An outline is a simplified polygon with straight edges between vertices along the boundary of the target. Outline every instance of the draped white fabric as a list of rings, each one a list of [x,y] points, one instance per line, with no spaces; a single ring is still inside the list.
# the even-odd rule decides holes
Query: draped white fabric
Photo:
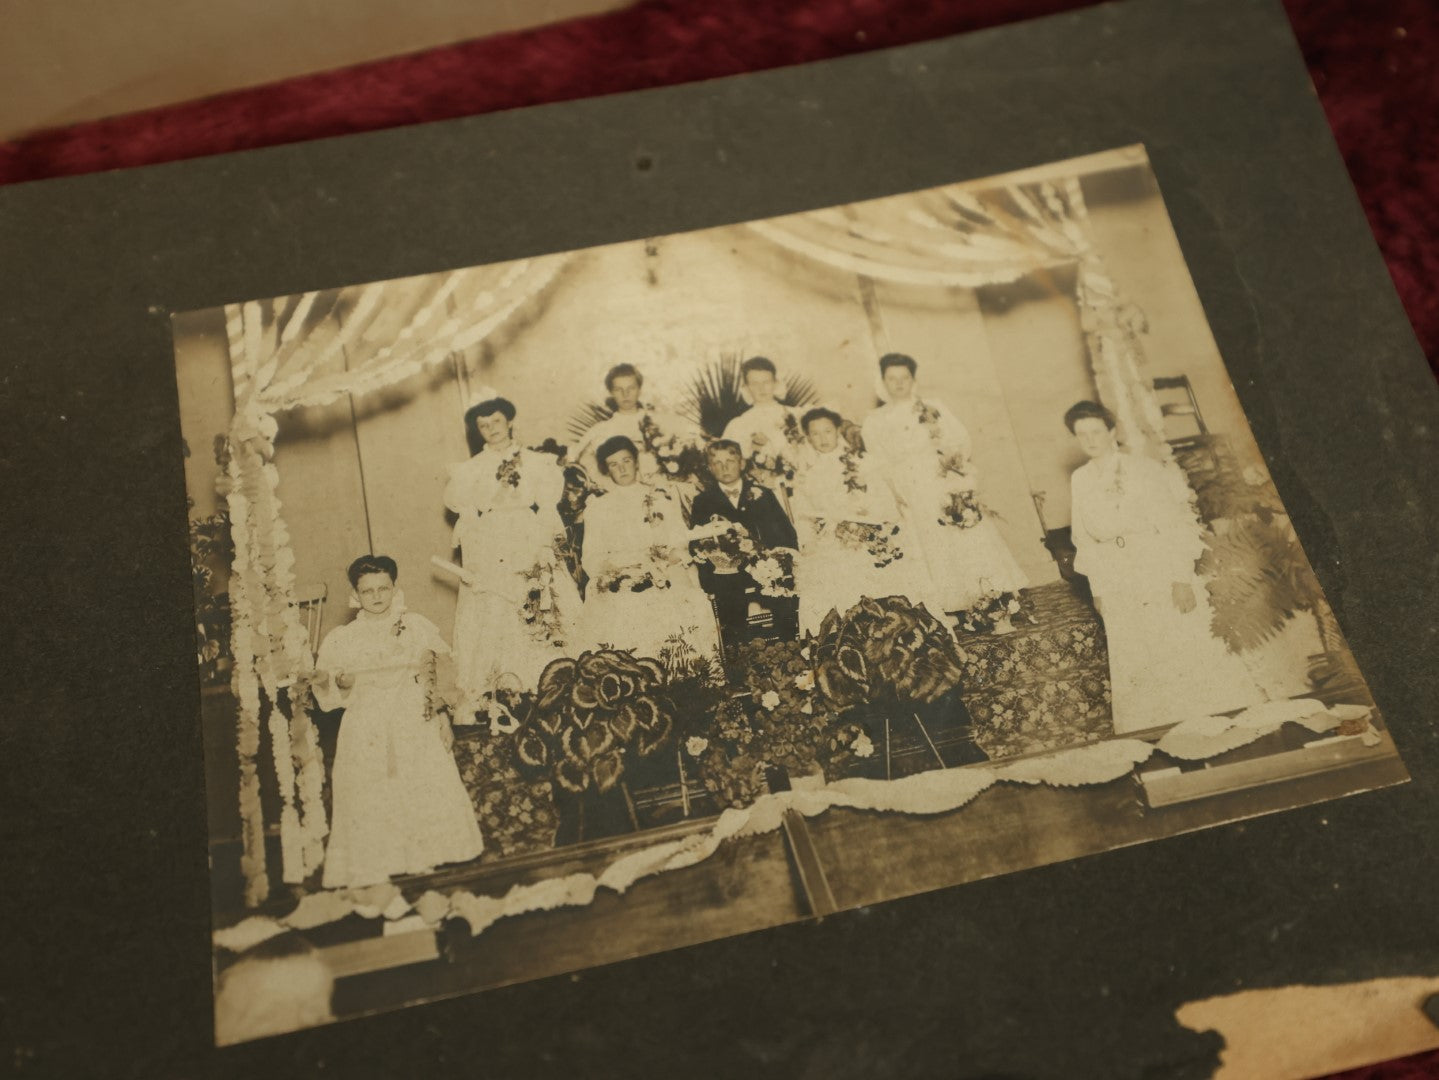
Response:
[[[259,776],[260,725],[266,723],[282,802],[280,829],[283,881],[300,883],[321,865],[328,828],[321,800],[324,768],[310,715],[290,701],[297,684],[314,665],[296,599],[293,555],[278,496],[279,475],[273,463],[276,413],[382,389],[478,344],[554,283],[568,257],[559,255],[413,278],[232,305],[225,310],[237,407],[229,431],[231,457],[225,482],[236,554],[230,584],[235,664],[233,686],[239,703],[238,742],[241,772],[242,864],[248,904],[260,903],[268,890]]]

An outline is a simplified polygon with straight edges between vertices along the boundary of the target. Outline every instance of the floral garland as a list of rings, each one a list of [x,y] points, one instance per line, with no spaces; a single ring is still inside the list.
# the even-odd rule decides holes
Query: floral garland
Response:
[[[861,452],[852,446],[841,452],[840,460],[842,465],[844,486],[847,493],[864,493],[868,491],[868,485],[862,478],[860,463]]]
[[[541,559],[521,574],[526,584],[525,596],[520,606],[521,618],[535,641],[559,648],[564,646],[564,622],[554,578],[555,565],[550,559]]]
[[[959,626],[968,633],[987,633],[993,631],[997,625],[1021,614],[1022,607],[1014,591],[988,592],[959,615]]]

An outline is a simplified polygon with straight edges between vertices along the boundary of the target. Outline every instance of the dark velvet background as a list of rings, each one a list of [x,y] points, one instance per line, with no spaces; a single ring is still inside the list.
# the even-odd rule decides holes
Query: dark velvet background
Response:
[[[1177,1028],[1179,1002],[1247,987],[1439,972],[1432,834],[1439,799],[1432,664],[1435,394],[1276,7],[1259,0],[1151,0],[824,67],[135,172],[0,189],[3,522],[9,560],[0,829],[3,1064],[23,1076],[375,1075],[734,1076],[1207,1076],[1219,1042]],[[1141,140],[1146,142],[1218,342],[1295,521],[1416,778],[1410,785],[750,936],[232,1049],[210,1050],[205,845],[168,312],[658,233],[920,187]],[[134,163],[811,59],[1043,9],[1041,5],[735,5],[665,4],[33,139],[5,151],[11,179]],[[1365,177],[1392,243],[1429,208],[1421,177],[1433,174],[1432,112],[1357,93],[1334,119],[1355,138],[1428,155]],[[1407,38],[1379,18],[1336,35],[1317,61],[1351,81],[1370,48],[1418,85],[1417,16]],[[1400,243],[1396,277],[1422,283],[1435,253]]]

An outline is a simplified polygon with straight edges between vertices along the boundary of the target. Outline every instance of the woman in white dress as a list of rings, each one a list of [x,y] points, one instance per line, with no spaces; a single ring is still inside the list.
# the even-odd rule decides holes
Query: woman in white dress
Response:
[[[611,368],[604,378],[608,397],[606,402],[613,410],[612,415],[592,426],[569,456],[603,487],[614,486],[599,473],[596,452],[603,443],[617,436],[628,437],[637,447],[640,478],[651,479],[664,471],[653,449],[657,447],[663,452],[674,452],[684,446],[698,446],[702,441],[696,428],[677,416],[641,402],[643,376],[633,364],[622,363]]]
[[[329,632],[319,649],[313,686],[317,702],[325,709],[344,708],[332,772],[332,822],[323,871],[325,888],[364,886],[478,857],[484,847],[470,798],[444,739],[444,721],[427,715],[427,687],[435,657],[450,653],[438,630],[426,618],[407,610],[396,584],[397,564],[386,556],[363,556],[347,572],[360,606],[356,619]]]
[[[661,487],[639,478],[637,446],[627,436],[614,436],[599,447],[596,455],[599,472],[610,481],[611,489],[586,505],[583,561],[589,580],[584,608],[587,641],[595,648],[602,645],[633,651],[636,656],[662,658],[676,635],[689,649],[704,655],[717,654],[719,642],[714,612],[689,559],[688,534],[679,504]]]
[[[470,703],[511,675],[527,688],[535,686],[544,667],[553,659],[572,653],[573,633],[582,607],[578,590],[562,556],[565,530],[556,508],[564,492],[564,473],[553,456],[523,448],[513,437],[514,406],[503,397],[479,403],[466,413],[466,426],[483,441],[483,448],[467,461],[452,467],[444,494],[445,505],[458,516],[453,535],[465,568],[457,601],[454,640],[459,685]]]
[[[931,582],[922,565],[923,554],[913,549],[890,487],[877,472],[869,455],[847,444],[841,436],[842,417],[828,408],[814,408],[804,413],[801,422],[807,441],[796,478],[792,505],[800,546],[796,575],[801,631],[815,634],[831,609],[842,613],[863,599],[901,595],[940,614],[935,598],[924,595]]]
[[[1192,505],[1193,495],[1181,471],[1118,447],[1113,416],[1100,404],[1083,400],[1067,411],[1064,422],[1090,460],[1073,473],[1071,483],[1071,519],[1076,571],[1087,577],[1106,631],[1111,678],[1114,732],[1128,733],[1254,704],[1263,697],[1244,665],[1212,632],[1212,607],[1195,566],[1204,549],[1203,530]]]
[[[723,438],[739,443],[745,455],[746,470],[752,479],[786,496],[791,493],[793,477],[806,443],[800,422],[799,410],[783,404],[777,399],[778,383],[776,365],[766,357],[748,358],[741,366],[741,381],[750,405],[724,427]]]
[[[906,528],[915,537],[932,584],[928,592],[948,612],[964,611],[986,597],[1018,591],[1029,583],[976,493],[969,433],[942,401],[916,393],[916,360],[901,354],[886,354],[879,363],[886,403],[872,412],[863,423],[864,443],[899,500]]]

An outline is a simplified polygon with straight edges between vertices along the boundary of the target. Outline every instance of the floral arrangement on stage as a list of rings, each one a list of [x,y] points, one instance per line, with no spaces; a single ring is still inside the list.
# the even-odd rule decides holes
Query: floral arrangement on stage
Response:
[[[831,705],[840,710],[877,702],[931,703],[961,684],[965,655],[946,626],[922,606],[900,596],[878,599],[865,598],[842,614],[834,610],[825,618],[812,648],[817,683]]]
[[[629,756],[648,757],[669,737],[674,721],[674,705],[664,690],[665,673],[658,660],[638,659],[627,652],[609,649],[582,653],[578,659],[564,658],[552,661],[541,674],[533,706],[516,735],[516,757],[529,771],[550,777],[558,789],[577,795],[587,791],[608,792],[622,779]]]
[[[852,550],[863,550],[870,556],[876,568],[882,568],[904,557],[904,553],[894,539],[900,533],[900,525],[892,523],[870,523],[850,521],[842,521],[835,526],[835,537],[844,546]]]
[[[959,625],[964,631],[972,633],[989,633],[998,628],[1002,629],[1016,616],[1021,615],[1022,607],[1016,594],[1011,591],[987,593],[959,615]]]
[[[875,746],[860,723],[844,722],[819,690],[809,647],[800,642],[760,639],[742,645],[734,669],[742,674],[741,692],[724,697],[680,731],[681,754],[695,764],[702,783],[722,805],[743,807],[765,792],[767,769],[782,768],[797,776],[822,770],[826,779],[837,779],[852,760],[873,755]]]

